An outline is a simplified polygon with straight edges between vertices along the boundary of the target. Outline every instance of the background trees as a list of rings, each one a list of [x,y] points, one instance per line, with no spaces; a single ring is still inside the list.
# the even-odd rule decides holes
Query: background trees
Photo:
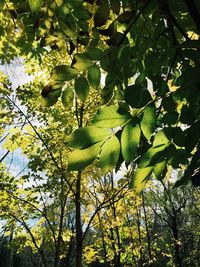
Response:
[[[198,266],[198,257],[194,257],[199,244],[198,221],[189,218],[198,218],[199,201],[198,190],[174,188],[192,181],[195,186],[199,184],[199,113],[200,109],[199,78],[199,55],[200,7],[198,1],[139,1],[100,1],[64,0],[6,1],[0,3],[0,57],[2,65],[9,64],[13,60],[22,59],[26,72],[33,77],[31,82],[15,88],[11,81],[1,73],[0,80],[2,98],[1,107],[1,143],[4,150],[1,156],[1,217],[4,223],[3,231],[10,237],[9,244],[15,247],[10,257],[18,250],[33,256],[33,263],[48,266],[79,266],[93,264],[107,266],[144,266],[165,264],[179,266],[190,264]],[[19,148],[28,160],[27,169],[16,175],[9,173],[6,158]],[[143,189],[153,179],[161,180],[160,187],[156,181],[151,184],[150,189]],[[30,247],[32,251],[24,251],[24,247]],[[114,175],[120,170],[120,174]]]

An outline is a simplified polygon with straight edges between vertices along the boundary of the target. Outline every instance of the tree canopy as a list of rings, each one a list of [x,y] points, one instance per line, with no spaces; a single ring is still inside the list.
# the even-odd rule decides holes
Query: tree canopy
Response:
[[[37,71],[37,64],[40,64],[40,70],[44,71],[48,69],[47,80],[45,84],[38,78],[39,86],[45,85],[41,91],[43,105],[49,107],[61,100],[64,107],[73,108],[75,95],[77,108],[85,110],[90,107],[91,101],[95,101],[95,108],[87,121],[80,114],[78,127],[85,127],[76,131],[66,138],[66,143],[74,150],[68,159],[68,170],[81,170],[98,158],[98,165],[104,173],[119,168],[124,160],[126,164],[135,163],[138,167],[137,174],[132,176],[131,185],[140,188],[152,173],[157,177],[163,177],[168,165],[177,168],[184,165],[187,170],[180,183],[186,182],[198,167],[199,118],[199,41],[198,34],[200,29],[199,22],[199,4],[194,1],[181,1],[177,4],[173,1],[80,1],[29,1],[2,1],[1,33],[2,37],[2,62],[8,62],[16,56],[24,57],[28,65]]]
[[[171,0],[121,0],[29,0],[25,1],[3,0],[0,4],[0,58],[2,66],[8,66],[13,62],[20,60],[28,74],[32,76],[32,81],[16,88],[5,74],[0,73],[1,112],[0,116],[1,126],[0,130],[2,145],[6,151],[1,158],[2,187],[4,191],[1,196],[4,201],[2,205],[2,217],[9,222],[10,228],[17,227],[20,222],[48,267],[42,247],[43,237],[48,228],[52,236],[43,243],[44,247],[50,244],[55,256],[54,266],[57,267],[61,255],[67,254],[63,242],[70,242],[75,232],[76,240],[76,267],[82,266],[83,247],[91,253],[95,253],[89,243],[85,246],[84,239],[94,221],[98,221],[97,231],[103,233],[104,225],[102,217],[108,204],[113,218],[117,219],[115,201],[123,207],[123,218],[134,216],[141,220],[137,207],[132,215],[125,209],[126,201],[132,203],[129,197],[122,202],[121,198],[131,189],[136,193],[141,193],[147,184],[153,179],[162,182],[175,171],[180,174],[173,177],[173,189],[191,181],[195,187],[200,184],[200,40],[200,2],[196,0],[175,1]],[[12,174],[5,172],[4,158],[19,147],[28,159],[28,173],[15,179]],[[114,266],[120,266],[119,258],[121,225],[110,227],[116,231],[102,237],[103,247],[106,238],[118,241],[118,247],[104,247],[104,251],[114,253]],[[113,178],[103,187],[102,177],[109,177],[123,168],[127,171],[119,184]],[[39,216],[38,226],[43,228],[42,236],[37,229],[30,230],[29,220]],[[65,221],[68,210],[73,210],[73,216]],[[175,244],[176,253],[175,262],[179,261],[179,249]],[[9,212],[4,208],[11,203]],[[148,261],[154,259],[150,252]],[[72,253],[69,244],[67,252]],[[94,191],[87,189],[93,185]],[[144,203],[140,202],[145,213]],[[169,190],[165,186],[166,196]],[[92,214],[90,209],[92,205],[94,210]],[[58,225],[52,224],[54,219]],[[50,200],[50,206],[45,205]],[[135,254],[136,259],[140,251]],[[109,211],[107,217],[109,222]]]

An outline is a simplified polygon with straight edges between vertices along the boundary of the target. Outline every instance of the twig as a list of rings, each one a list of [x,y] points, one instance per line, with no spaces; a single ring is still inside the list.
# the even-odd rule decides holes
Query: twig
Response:
[[[146,2],[146,3],[137,15],[134,17],[133,18],[130,22],[128,26],[124,32],[123,35],[121,39],[116,45],[119,46],[122,44],[123,44],[124,41],[127,35],[132,27],[136,22],[142,14],[144,11],[148,6],[151,2],[153,0],[150,0]]]
[[[19,111],[24,117],[30,125],[40,140],[44,145],[48,152],[52,160],[57,168],[59,172],[66,182],[73,193],[75,196],[75,192],[72,186],[69,182],[65,177],[63,174],[63,173],[57,162],[48,146],[45,141],[36,129],[35,127],[26,115],[11,98],[7,96],[7,98]]]

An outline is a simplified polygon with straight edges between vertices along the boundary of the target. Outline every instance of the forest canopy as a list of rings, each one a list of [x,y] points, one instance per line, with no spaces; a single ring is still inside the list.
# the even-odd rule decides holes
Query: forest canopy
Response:
[[[3,150],[1,157],[1,205],[0,218],[7,222],[4,231],[8,230],[15,247],[29,247],[41,257],[44,266],[51,266],[47,259],[49,253],[53,252],[53,266],[73,266],[80,267],[91,263],[93,258],[104,266],[146,266],[147,262],[153,266],[161,266],[156,261],[156,256],[149,228],[153,229],[153,225],[147,225],[153,213],[173,231],[174,250],[170,259],[168,250],[164,256],[166,261],[170,260],[180,267],[182,263],[179,236],[174,234],[178,227],[178,214],[187,202],[184,198],[183,190],[191,190],[195,203],[199,201],[195,189],[187,187],[192,183],[194,187],[200,185],[200,37],[200,2],[196,0],[175,1],[171,0],[121,0],[35,0],[19,1],[1,0],[0,5],[0,59],[1,63],[0,82],[1,103],[0,120],[1,146]],[[23,65],[26,74],[30,75],[32,81],[14,88],[11,78],[4,73],[4,67],[19,62]],[[27,168],[15,177],[9,170],[6,159],[19,148],[28,162]],[[126,240],[127,244],[134,243],[134,233],[128,232],[133,224],[139,235],[136,247],[130,247],[130,256],[123,251],[122,240]],[[167,197],[165,209],[161,198],[159,202],[159,213],[155,207],[155,194]],[[142,241],[147,242],[148,256],[144,257],[145,251],[142,247]],[[106,215],[110,224],[109,229],[103,229]],[[97,240],[95,236],[97,232],[102,233],[102,240]],[[144,232],[135,226],[142,224]],[[126,206],[131,204],[134,208],[130,211]],[[32,227],[30,220],[38,222]],[[117,220],[120,215],[123,222]],[[141,250],[136,250],[139,243]],[[122,234],[124,226],[127,230]],[[148,201],[150,208],[145,206]]]

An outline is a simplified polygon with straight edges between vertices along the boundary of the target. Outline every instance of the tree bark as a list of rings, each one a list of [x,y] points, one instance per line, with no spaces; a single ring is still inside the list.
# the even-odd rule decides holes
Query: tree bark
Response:
[[[149,230],[147,218],[147,212],[146,210],[144,197],[144,193],[142,191],[142,204],[144,213],[145,225],[146,230],[147,240],[148,249],[149,259],[152,265],[152,260],[151,245],[151,240]]]
[[[116,253],[115,260],[115,267],[120,267],[121,263],[121,244],[119,230],[118,226],[116,224],[115,229],[117,241],[117,245],[118,249]],[[112,203],[113,217],[116,223],[117,219],[117,215],[116,212],[115,201],[114,196],[112,199]],[[111,182],[112,190],[114,190],[114,184],[113,177],[113,173],[111,173]]]
[[[76,267],[82,267],[82,258],[83,240],[82,232],[81,217],[81,171],[78,171],[77,179],[76,184],[75,204],[76,212]]]
[[[180,245],[178,241],[179,241],[178,230],[176,218],[176,216],[173,216],[172,224],[172,228],[171,226],[174,242],[174,259],[176,267],[182,267],[182,262],[180,254]]]

